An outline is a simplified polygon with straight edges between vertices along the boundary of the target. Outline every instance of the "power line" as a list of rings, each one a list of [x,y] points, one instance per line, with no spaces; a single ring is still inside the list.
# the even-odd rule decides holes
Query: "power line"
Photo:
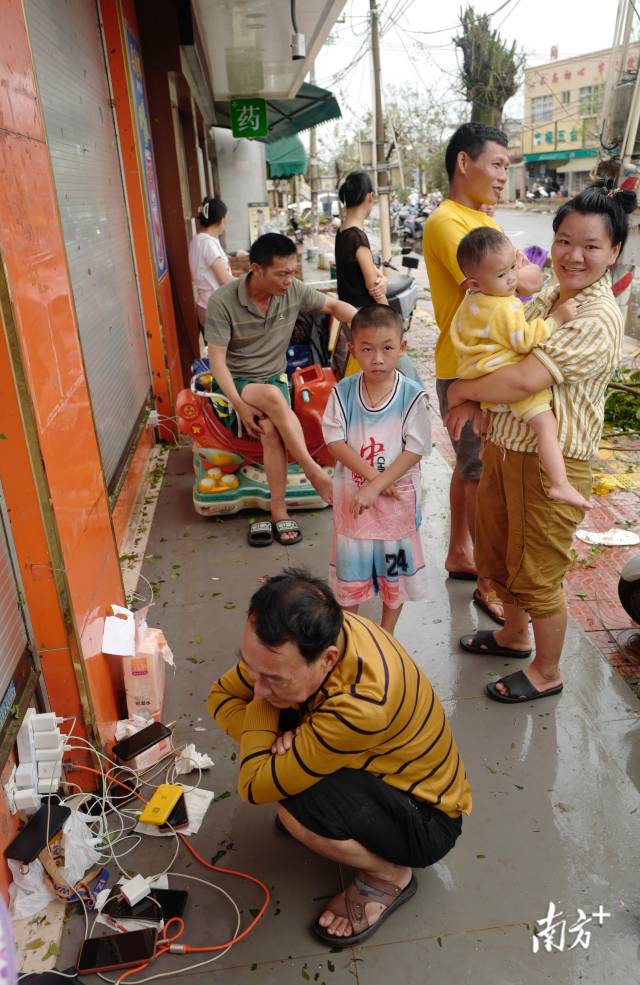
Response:
[[[425,35],[432,35],[449,31],[457,30],[460,26],[459,21],[457,24],[446,28],[429,31],[414,31],[414,33]],[[486,15],[489,19],[494,16],[506,7],[510,3],[514,0],[504,0],[504,2],[490,14]]]

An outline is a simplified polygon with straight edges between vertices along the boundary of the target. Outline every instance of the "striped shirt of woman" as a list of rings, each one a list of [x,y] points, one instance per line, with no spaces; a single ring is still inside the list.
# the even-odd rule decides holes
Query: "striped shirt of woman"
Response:
[[[590,461],[597,450],[603,425],[606,389],[613,372],[620,362],[623,336],[623,317],[612,292],[610,273],[606,274],[575,296],[578,309],[576,318],[555,330],[548,340],[532,351],[548,370],[554,379],[552,390],[552,407],[558,422],[558,437],[564,458]],[[537,449],[535,434],[528,424],[508,411],[491,413],[490,441],[499,446],[516,452],[535,453]],[[559,294],[559,288],[557,284],[544,290],[524,307],[527,321],[535,318],[546,318]]]
[[[249,671],[241,661],[214,684],[208,698],[208,711],[226,732],[240,742],[241,761],[238,791],[250,803],[274,802],[296,794],[342,768],[365,769],[380,777],[383,781],[437,807],[452,818],[471,811],[472,797],[464,766],[441,704],[429,681],[397,641],[372,622],[357,615],[344,614],[344,653],[320,689],[300,709],[300,724],[290,750],[282,755],[271,755],[271,746],[279,731],[279,711],[264,700],[254,698]]]

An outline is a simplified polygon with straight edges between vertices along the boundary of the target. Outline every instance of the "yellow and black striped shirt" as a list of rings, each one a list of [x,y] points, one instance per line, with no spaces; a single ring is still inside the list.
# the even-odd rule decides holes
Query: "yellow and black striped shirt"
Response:
[[[623,317],[612,292],[610,274],[606,273],[597,281],[576,295],[575,300],[578,306],[577,317],[553,332],[550,338],[532,351],[548,370],[554,381],[552,388],[552,408],[557,418],[559,443],[565,458],[590,461],[597,449],[603,425],[606,388],[613,372],[620,362],[623,334]],[[509,411],[492,413],[490,439],[494,444],[516,452],[533,453],[537,450],[537,438],[526,422]],[[546,318],[558,296],[559,288],[557,283],[543,291],[524,307],[527,321],[537,318]]]
[[[429,681],[397,641],[372,622],[357,615],[344,614],[345,651],[323,685],[301,710],[301,723],[291,749],[283,755],[273,755],[270,750],[279,729],[279,710],[254,696],[249,670],[241,661],[214,684],[208,697],[208,710],[220,726],[240,743],[241,759],[238,792],[249,803],[268,803],[294,795],[343,767],[369,770],[389,784],[437,807],[453,818],[471,812],[472,796],[461,758],[441,704]]]

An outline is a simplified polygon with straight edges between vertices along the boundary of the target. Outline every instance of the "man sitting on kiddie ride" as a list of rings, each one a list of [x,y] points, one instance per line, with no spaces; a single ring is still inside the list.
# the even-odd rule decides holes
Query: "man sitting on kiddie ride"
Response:
[[[228,399],[247,433],[261,441],[264,454],[264,469],[270,491],[273,528],[263,522],[251,524],[248,542],[253,546],[267,546],[274,537],[281,544],[294,544],[303,537],[296,521],[289,518],[285,498],[288,471],[287,454],[299,464],[307,478],[326,502],[331,503],[332,479],[312,458],[306,446],[301,425],[290,405],[286,372],[286,351],[299,313],[325,313],[349,324],[356,310],[352,305],[325,296],[296,279],[296,247],[289,238],[276,232],[261,235],[252,245],[249,253],[250,269],[246,275],[221,287],[209,300],[205,324],[211,370],[218,387]]]

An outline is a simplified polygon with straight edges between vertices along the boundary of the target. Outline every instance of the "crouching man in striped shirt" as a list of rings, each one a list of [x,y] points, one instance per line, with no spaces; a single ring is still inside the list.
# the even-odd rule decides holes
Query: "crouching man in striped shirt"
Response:
[[[239,794],[251,804],[277,802],[277,824],[313,852],[356,870],[352,883],[330,901],[313,926],[314,933],[331,946],[347,947],[368,938],[397,907],[414,895],[417,885],[412,870],[436,863],[452,848],[461,831],[463,813],[470,813],[472,799],[463,764],[444,711],[427,678],[393,637],[365,618],[342,611],[326,583],[301,570],[290,569],[268,580],[252,597],[237,664],[212,685],[207,709],[221,727],[240,744]]]

